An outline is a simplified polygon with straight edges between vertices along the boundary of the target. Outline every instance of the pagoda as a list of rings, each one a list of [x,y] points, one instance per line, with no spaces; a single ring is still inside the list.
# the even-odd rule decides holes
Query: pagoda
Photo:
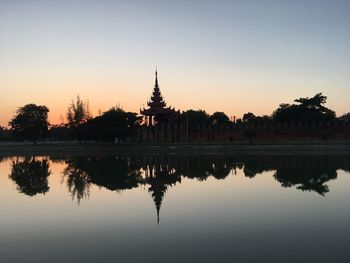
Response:
[[[146,125],[150,126],[154,126],[157,123],[167,123],[176,121],[180,113],[180,111],[176,111],[175,109],[170,107],[166,107],[166,105],[165,101],[164,101],[159,88],[157,74],[157,69],[155,72],[155,83],[152,95],[150,99],[147,103],[147,104],[149,108],[145,109],[146,108],[140,109],[140,114],[144,115],[145,117],[145,121]]]

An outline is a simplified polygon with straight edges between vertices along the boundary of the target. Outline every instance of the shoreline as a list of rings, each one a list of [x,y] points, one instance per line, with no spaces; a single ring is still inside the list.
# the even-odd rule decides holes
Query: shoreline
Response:
[[[63,155],[110,155],[114,154],[119,155],[137,155],[141,154],[150,155],[171,154],[169,155],[180,154],[225,155],[233,155],[237,154],[246,155],[333,155],[350,155],[350,142],[333,142],[331,143],[280,143],[276,144],[268,143],[247,144],[219,143],[204,143],[148,144],[123,144],[117,145],[92,143],[94,144],[36,144],[38,145],[28,144],[0,145],[0,156],[27,156],[31,155],[38,156],[48,155],[52,156]]]

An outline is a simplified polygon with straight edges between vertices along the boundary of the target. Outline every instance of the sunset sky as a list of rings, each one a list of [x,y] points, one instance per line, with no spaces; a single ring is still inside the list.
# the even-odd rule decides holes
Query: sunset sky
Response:
[[[22,0],[0,0],[0,125],[6,125],[18,107],[28,103],[44,104],[50,108],[50,122],[59,124],[61,115],[65,118],[67,107],[78,93],[82,99],[89,100],[91,110],[95,115],[116,105],[122,106],[125,110],[138,112],[150,96],[154,85],[154,69],[158,67],[160,89],[167,103],[177,109],[203,109],[210,113],[223,110],[230,116],[239,116],[249,111],[259,115],[270,114],[281,102],[292,102],[294,98],[312,96],[319,91],[328,96],[327,106],[335,110],[339,115],[350,111],[349,99],[350,79],[350,0],[292,0],[172,1],[62,0],[50,1]]]

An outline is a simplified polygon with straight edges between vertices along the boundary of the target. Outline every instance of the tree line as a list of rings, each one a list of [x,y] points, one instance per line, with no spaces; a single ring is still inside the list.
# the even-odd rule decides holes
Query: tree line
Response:
[[[136,134],[138,129],[142,124],[142,117],[136,113],[125,111],[119,107],[113,107],[108,110],[93,117],[90,112],[88,102],[81,100],[78,95],[76,99],[71,102],[66,112],[67,122],[60,125],[50,125],[48,119],[49,107],[42,105],[28,104],[18,108],[15,114],[9,123],[9,128],[0,127],[0,140],[5,141],[15,140],[22,141],[31,141],[35,142],[47,139],[54,140],[105,141],[113,142],[116,141],[120,142]],[[177,122],[188,127],[209,126],[222,126],[231,124],[248,123],[265,124],[269,123],[296,122],[302,123],[321,122],[338,120],[344,122],[350,122],[350,112],[336,118],[335,111],[326,107],[327,97],[321,93],[318,93],[312,97],[301,98],[295,99],[293,104],[283,103],[270,115],[258,116],[250,112],[246,113],[240,119],[230,118],[223,112],[215,112],[211,115],[203,110],[195,110],[191,109],[183,112],[179,115]],[[248,133],[246,137],[252,137]]]

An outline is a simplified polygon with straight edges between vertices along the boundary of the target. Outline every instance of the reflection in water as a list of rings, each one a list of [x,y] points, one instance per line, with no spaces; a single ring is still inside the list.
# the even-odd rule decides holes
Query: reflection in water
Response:
[[[314,191],[321,195],[326,194],[329,190],[328,186],[326,182],[337,178],[337,170],[340,169],[350,172],[349,157],[347,156],[339,156],[335,157],[329,156],[281,156],[277,157],[273,156],[267,156],[263,157],[255,156],[249,156],[241,160],[245,163],[244,170],[245,175],[252,178],[261,173],[272,170],[275,171],[274,177],[279,183],[280,181],[282,187],[292,187],[296,186],[297,189],[304,191]]]
[[[4,157],[0,156],[0,163],[6,160],[6,157]]]
[[[251,156],[228,155],[133,155],[129,156],[76,156],[62,158],[52,157],[20,158],[12,157],[0,165],[1,192],[7,201],[0,202],[1,211],[5,211],[0,220],[0,262],[81,262],[112,261],[119,257],[123,262],[160,261],[166,257],[167,262],[213,262],[220,261],[257,262],[347,262],[350,255],[347,249],[350,235],[349,189],[350,177],[342,171],[350,172],[350,156]],[[36,197],[24,198],[23,194]],[[39,195],[50,190],[50,194]]]
[[[82,198],[89,196],[89,189],[92,184],[114,191],[119,191],[133,188],[138,186],[140,182],[140,170],[132,167],[126,158],[110,156],[108,157],[88,157],[90,158],[82,157],[72,158],[66,159],[67,166],[64,171],[64,174],[67,178],[67,183],[68,189],[74,199],[75,195],[79,203]]]
[[[80,160],[67,160],[67,167],[64,169],[63,173],[67,178],[67,184],[68,190],[71,195],[74,201],[74,197],[76,197],[79,204],[81,199],[89,196],[90,189],[90,185],[91,183],[89,174],[80,168],[79,161]]]
[[[48,177],[51,173],[49,169],[49,163],[48,159],[37,160],[33,157],[31,158],[27,158],[22,161],[18,158],[12,162],[12,168],[11,173],[8,177],[12,180],[17,184],[17,188],[19,192],[23,193],[29,196],[33,196],[37,194],[44,194],[49,191],[48,181]]]
[[[326,162],[318,163],[318,160],[309,161],[307,164],[307,168],[300,169],[297,162],[293,161],[295,162],[290,163],[284,167],[279,167],[273,177],[284,187],[288,187],[297,186],[297,189],[304,191],[314,191],[322,195],[326,194],[329,190],[328,185],[324,184],[329,181],[337,178],[336,167],[333,167]]]
[[[323,196],[330,190],[326,182],[336,179],[338,169],[350,171],[349,156],[308,156],[214,156],[198,155],[184,156],[179,156],[113,156],[77,157],[60,159],[50,158],[54,162],[63,162],[67,165],[63,172],[69,192],[73,198],[77,199],[78,203],[89,196],[91,186],[95,185],[113,191],[121,191],[136,188],[142,185],[148,186],[148,190],[152,196],[157,212],[157,217],[159,222],[159,213],[163,199],[169,187],[181,182],[182,177],[205,181],[211,176],[217,179],[225,179],[230,173],[235,174],[237,169],[242,169],[246,177],[252,178],[266,171],[274,171],[274,178],[284,187],[292,187],[304,191],[313,191]],[[49,163],[47,159],[37,160],[33,158],[22,161],[18,159],[12,162],[12,171],[10,177],[17,185],[19,191],[30,196],[40,193],[46,193],[49,189],[47,179],[50,173],[49,168]]]
[[[145,172],[145,177],[143,183],[151,185],[148,190],[151,194],[156,207],[157,213],[157,223],[159,223],[159,216],[161,204],[167,189],[172,186],[176,184],[177,182],[181,183],[181,175],[173,168],[166,164],[161,164],[158,162],[144,166]]]

